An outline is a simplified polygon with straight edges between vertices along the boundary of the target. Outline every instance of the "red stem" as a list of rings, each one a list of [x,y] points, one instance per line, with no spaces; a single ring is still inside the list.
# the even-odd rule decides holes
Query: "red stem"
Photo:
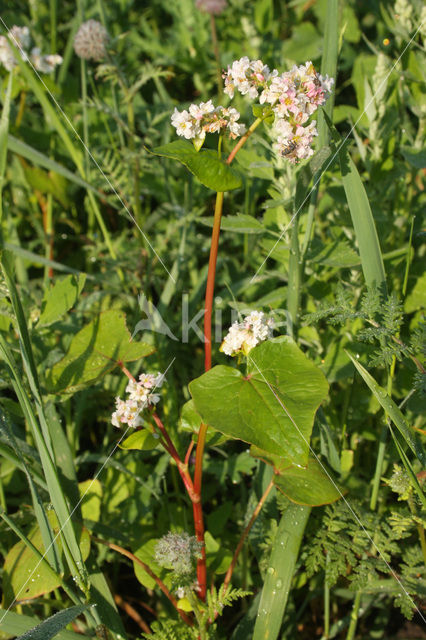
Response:
[[[206,287],[204,325],[205,357],[205,372],[211,369],[211,324],[215,278],[220,230],[224,193],[217,192],[210,252]],[[206,593],[206,568],[204,542],[204,527],[201,498],[202,478],[202,467],[207,428],[207,424],[202,423],[198,435],[194,476],[194,492],[197,502],[193,501],[194,524],[197,540],[203,543],[203,556],[197,561],[197,577],[200,589],[199,594],[201,599],[205,601]],[[258,117],[243,137],[238,142],[228,157],[225,163],[230,164],[238,151],[245,143],[257,127],[263,120]]]

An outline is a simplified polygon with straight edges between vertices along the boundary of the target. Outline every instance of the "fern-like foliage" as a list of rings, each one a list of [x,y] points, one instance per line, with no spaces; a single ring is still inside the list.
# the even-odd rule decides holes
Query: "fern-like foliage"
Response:
[[[200,603],[200,607],[201,615],[196,616],[197,622],[194,627],[190,627],[180,621],[160,621],[153,623],[152,628],[153,634],[142,634],[142,637],[151,640],[197,640],[199,637],[199,632],[200,626],[205,629],[209,640],[216,640],[216,629],[215,620],[222,615],[224,608],[231,605],[238,599],[252,594],[241,589],[228,588],[226,591],[223,584],[218,590],[214,587],[207,594],[205,604]]]
[[[142,637],[148,640],[196,640],[198,637],[198,629],[188,626],[184,623],[170,620],[157,622],[152,623],[152,634],[147,634],[143,633]]]
[[[304,563],[309,577],[323,570],[328,585],[333,586],[340,580],[348,581],[352,590],[381,590],[391,576],[393,584],[388,594],[395,598],[395,605],[399,607],[408,618],[412,617],[415,606],[415,597],[421,595],[425,585],[419,583],[419,572],[423,575],[421,568],[422,560],[420,546],[410,547],[399,569],[395,569],[395,563],[401,560],[401,550],[400,539],[410,536],[412,528],[401,522],[387,521],[381,516],[353,502],[351,505],[363,526],[356,522],[345,504],[340,502],[329,506],[324,511],[322,527],[318,528],[309,545]]]
[[[216,618],[221,616],[225,607],[233,604],[238,599],[251,595],[250,592],[239,589],[228,588],[226,591],[223,584],[218,590],[214,587],[207,593],[206,602],[206,608],[202,616],[203,623],[212,623]]]
[[[364,321],[364,325],[356,334],[356,339],[363,342],[373,344],[377,347],[370,356],[370,366],[390,366],[394,357],[398,360],[411,356],[415,351],[414,344],[407,345],[398,338],[404,317],[402,305],[394,294],[384,299],[377,289],[371,288],[364,293],[357,308],[355,307],[351,292],[340,285],[337,290],[335,303],[330,305],[322,302],[316,312],[308,314],[304,318],[307,324],[313,324],[325,319],[332,325],[344,324],[348,321],[353,321],[360,319]],[[420,342],[420,336],[416,336],[416,344]],[[421,332],[426,333],[424,328]],[[423,378],[421,383],[425,384]]]

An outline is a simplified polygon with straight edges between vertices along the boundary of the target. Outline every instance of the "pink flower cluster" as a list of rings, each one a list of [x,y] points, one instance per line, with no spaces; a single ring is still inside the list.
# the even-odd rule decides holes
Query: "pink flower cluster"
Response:
[[[164,379],[163,374],[146,374],[144,373],[139,376],[139,381],[130,380],[126,388],[126,392],[130,395],[125,401],[118,397],[116,399],[116,411],[112,414],[111,421],[114,426],[120,427],[126,424],[130,427],[134,428],[144,423],[140,415],[143,410],[149,406],[157,404],[160,399],[160,395],[154,391],[161,387]]]
[[[311,145],[313,138],[317,133],[315,120],[305,127],[303,126],[318,107],[325,103],[331,92],[334,80],[328,76],[324,78],[316,72],[312,62],[307,62],[303,65],[293,67],[290,71],[279,74],[276,69],[271,71],[261,60],[250,61],[248,57],[244,57],[232,64],[224,74],[225,87],[224,91],[232,98],[236,89],[243,95],[247,95],[253,99],[259,98],[261,104],[270,104],[275,115],[274,131],[276,136],[275,146],[278,152],[293,163],[311,156],[313,152]]]
[[[175,108],[174,112],[171,119],[172,124],[176,129],[177,134],[188,139],[193,139],[199,149],[202,146],[206,133],[214,133],[224,131],[228,131],[230,137],[234,139],[244,134],[246,129],[244,125],[239,123],[240,114],[235,108],[214,107],[213,102],[210,100],[199,105],[191,104],[188,110],[184,110],[180,112]]]

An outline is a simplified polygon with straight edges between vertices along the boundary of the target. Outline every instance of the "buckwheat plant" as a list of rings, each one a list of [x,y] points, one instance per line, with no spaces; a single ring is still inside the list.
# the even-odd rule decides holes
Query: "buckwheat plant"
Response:
[[[115,426],[134,428],[137,433],[148,429],[174,461],[192,505],[195,536],[186,531],[169,533],[156,544],[156,563],[172,571],[174,589],[180,600],[176,604],[173,594],[168,594],[184,624],[194,627],[194,638],[210,638],[223,607],[237,597],[248,594],[231,588],[230,582],[242,548],[255,520],[273,488],[283,490],[292,503],[301,502],[297,487],[289,490],[285,479],[286,473],[296,473],[307,488],[322,484],[321,503],[335,501],[340,494],[318,467],[314,474],[309,465],[309,442],[316,410],[327,394],[327,383],[321,371],[312,364],[289,336],[273,338],[274,320],[259,309],[233,323],[223,340],[220,351],[244,368],[242,372],[230,365],[212,366],[211,323],[215,276],[224,192],[241,186],[241,177],[230,165],[238,152],[260,124],[264,123],[275,154],[284,157],[297,173],[299,164],[308,160],[314,154],[313,143],[317,134],[316,123],[312,116],[331,94],[333,79],[319,74],[310,62],[281,73],[260,61],[244,57],[233,62],[223,74],[223,92],[229,101],[238,92],[254,103],[252,108],[255,119],[251,124],[244,123],[238,110],[230,105],[215,105],[212,99],[181,109],[175,108],[171,116],[171,123],[180,139],[153,150],[156,154],[181,161],[203,184],[217,192],[204,305],[204,374],[188,384],[192,399],[182,410],[191,414],[192,439],[187,443],[188,433],[173,429],[173,440],[167,421],[158,415],[156,407],[163,378],[161,374],[142,374],[137,381],[123,368],[130,380],[126,390],[129,395],[126,401],[117,398],[112,420]],[[208,429],[221,432],[223,436],[249,443],[253,455],[272,467],[270,480],[245,526],[219,590],[206,588],[215,582],[215,576],[207,573],[202,487],[203,461]],[[300,514],[295,503],[288,513],[295,521],[292,533],[300,543],[309,510]],[[203,148],[209,135],[218,137],[217,151]],[[227,157],[223,157],[222,146],[234,145]],[[291,578],[296,556],[285,570]],[[311,507],[320,503],[309,497]],[[161,591],[168,593],[164,583]]]

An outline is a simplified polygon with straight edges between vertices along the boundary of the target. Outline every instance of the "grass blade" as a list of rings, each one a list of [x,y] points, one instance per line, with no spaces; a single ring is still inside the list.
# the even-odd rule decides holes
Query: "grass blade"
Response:
[[[386,279],[384,265],[375,223],[365,188],[362,182],[358,171],[347,150],[342,148],[339,153],[342,180],[357,240],[362,267],[367,287],[376,287],[384,294],[386,294]]]
[[[363,366],[352,356],[346,351],[347,354],[365,382],[380,404],[397,428],[403,438],[414,454],[425,467],[426,463],[426,457],[422,447],[416,435],[412,431],[406,421],[402,413],[398,407],[383,388],[379,386],[375,380]]]
[[[13,74],[9,73],[8,82],[5,97],[4,97],[2,114],[0,120],[0,229],[3,221],[3,203],[2,196],[6,167],[7,147],[7,143],[9,124],[9,117],[12,83]]]
[[[56,636],[65,626],[71,622],[82,613],[87,610],[88,605],[78,605],[61,611],[50,617],[32,629],[20,636],[15,640],[50,640]]]
[[[252,640],[274,640],[278,637],[290,590],[290,586],[304,531],[307,523],[311,508],[290,502],[280,521],[272,549],[268,568],[260,600],[258,614]]]
[[[1,620],[0,629],[3,633],[14,636],[21,633],[21,634],[31,629],[41,621],[37,618],[26,615],[21,615],[11,611],[7,611],[3,609],[0,609],[0,618]],[[79,634],[66,630],[62,630],[55,636],[55,640],[84,640],[87,636]]]
[[[2,265],[11,301],[17,320],[21,349],[21,354],[36,408],[39,420],[37,421],[32,410],[31,404],[21,383],[20,374],[15,365],[5,341],[1,338],[0,344],[3,357],[11,370],[13,383],[22,407],[30,417],[29,421],[41,460],[51,500],[61,527],[64,551],[72,574],[83,591],[87,592],[87,575],[73,526],[69,507],[58,477],[58,473],[55,463],[49,428],[46,418],[34,359],[24,313],[12,274],[11,255],[7,252],[3,252]]]
[[[55,172],[62,176],[71,182],[92,192],[99,197],[106,197],[81,177],[69,170],[65,167],[29,145],[9,134],[7,138],[7,146],[8,150],[25,158],[36,165]],[[117,206],[111,202],[111,206]]]

